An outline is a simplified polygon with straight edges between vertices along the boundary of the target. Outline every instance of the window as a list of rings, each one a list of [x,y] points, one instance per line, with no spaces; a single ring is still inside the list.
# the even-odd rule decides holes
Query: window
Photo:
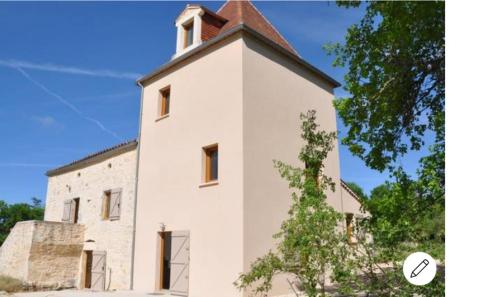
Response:
[[[160,106],[160,110],[159,115],[160,117],[168,115],[170,111],[170,86],[160,90],[160,101],[161,99]]]
[[[205,168],[205,182],[210,182],[217,181],[218,177],[218,146],[216,145],[211,145],[213,146],[206,147],[202,150],[204,150]]]
[[[109,218],[109,209],[111,197],[111,191],[105,191],[104,194],[102,202],[102,219],[104,220],[108,220]]]
[[[193,21],[191,21],[191,22],[185,25],[183,25],[184,31],[184,48],[186,48],[193,44],[193,36],[194,30]]]
[[[117,220],[120,218],[121,206],[121,189],[112,189],[114,190],[105,191],[102,201],[102,214],[101,216],[103,220]]]
[[[354,235],[354,217],[352,213],[347,213],[346,216],[346,228],[348,243],[350,244],[354,244],[356,243],[356,239]]]
[[[79,202],[79,198],[75,198],[73,199],[69,199],[64,201],[63,215],[62,220],[64,222],[76,223],[78,222]]]

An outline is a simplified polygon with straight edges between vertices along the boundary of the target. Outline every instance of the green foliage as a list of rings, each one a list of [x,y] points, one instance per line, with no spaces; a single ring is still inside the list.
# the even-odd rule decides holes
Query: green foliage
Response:
[[[254,293],[265,293],[271,289],[273,276],[282,273],[288,273],[294,275],[302,285],[307,297],[326,296],[325,285],[325,276],[329,276],[335,281],[343,283],[350,277],[352,269],[352,262],[349,256],[349,248],[345,234],[339,227],[342,223],[343,216],[327,203],[325,191],[330,190],[334,191],[335,186],[331,178],[323,175],[324,162],[328,154],[333,148],[333,141],[336,137],[335,133],[328,133],[324,131],[319,131],[314,111],[310,111],[305,115],[301,113],[302,125],[302,137],[306,143],[300,152],[299,159],[305,164],[304,168],[296,168],[279,161],[275,161],[275,165],[281,176],[289,182],[289,186],[296,190],[292,195],[292,205],[289,211],[289,218],[282,223],[281,230],[274,237],[279,241],[276,251],[270,251],[263,257],[258,259],[253,263],[249,272],[241,275],[234,285],[241,289],[253,286]],[[351,287],[341,287],[340,290],[345,291],[351,290]]]
[[[422,159],[417,179],[413,180],[400,169],[394,172],[395,181],[386,183],[377,187],[372,190],[370,199],[364,201],[363,206],[370,216],[360,222],[357,228],[372,236],[374,240],[358,239],[359,245],[356,260],[362,271],[368,272],[366,277],[369,281],[363,283],[363,290],[379,296],[413,296],[417,294],[421,296],[444,296],[444,260],[445,234],[444,217],[445,213],[444,198],[444,153],[440,150],[433,149],[431,155]],[[402,271],[402,263],[407,256],[416,251],[425,251],[435,258],[440,264],[436,278],[428,285],[420,287],[409,284],[404,278]]]
[[[0,199],[0,245],[4,242],[11,230],[17,222],[21,221],[34,220],[42,220],[44,215],[44,208],[41,207],[41,200],[34,197],[32,199],[32,204],[23,203],[13,204],[10,205]]]
[[[357,184],[353,182],[345,182],[348,186],[357,196],[363,200],[367,200],[368,198],[368,197],[364,192],[362,188]]]
[[[356,256],[356,265],[364,275],[365,281],[356,281],[363,291],[376,296],[444,296],[444,273],[445,155],[445,75],[444,2],[366,2],[366,13],[360,22],[350,27],[344,44],[329,44],[325,46],[326,53],[335,55],[334,66],[348,66],[348,72],[345,78],[345,88],[352,95],[334,102],[340,117],[349,129],[342,143],[346,144],[352,153],[362,159],[368,167],[381,171],[389,169],[394,180],[372,190],[370,199],[364,200],[363,207],[369,214],[368,218],[358,222],[359,234],[371,234],[363,239],[359,235]],[[416,251],[424,251],[432,255],[440,264],[437,277],[428,285],[420,287],[409,284],[404,278],[401,265],[409,254]],[[420,160],[420,167],[414,180],[395,165],[395,161],[411,150],[419,150],[425,145],[423,137],[427,131],[436,136],[430,146],[430,154]],[[340,7],[359,7],[362,2],[356,1],[336,2]]]
[[[352,153],[364,160],[370,168],[381,170],[391,167],[396,158],[403,155],[410,149],[417,150],[424,146],[423,136],[426,131],[434,131],[438,139],[444,139],[445,69],[444,2],[399,2],[381,1],[366,3],[366,13],[361,22],[350,27],[347,34],[345,44],[329,44],[324,47],[327,53],[335,55],[334,66],[348,66],[348,72],[345,77],[345,88],[352,96],[335,101],[339,115],[349,129],[347,135],[342,141]],[[339,1],[337,5],[346,7],[359,6],[359,2],[353,1],[345,2]]]

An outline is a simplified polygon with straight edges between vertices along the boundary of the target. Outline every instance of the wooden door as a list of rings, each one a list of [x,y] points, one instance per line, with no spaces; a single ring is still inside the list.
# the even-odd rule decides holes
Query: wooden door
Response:
[[[102,291],[105,289],[105,282],[106,260],[106,252],[102,251],[92,251],[92,258],[91,281],[91,290]]]
[[[189,278],[189,231],[173,231],[171,234],[170,277],[170,293],[173,295],[184,296],[188,296]]]

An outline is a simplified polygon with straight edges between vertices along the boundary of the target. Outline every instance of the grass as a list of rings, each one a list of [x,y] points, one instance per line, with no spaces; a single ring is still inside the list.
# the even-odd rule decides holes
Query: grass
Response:
[[[9,293],[21,291],[23,290],[23,282],[17,279],[11,277],[0,275],[0,291],[5,291]]]

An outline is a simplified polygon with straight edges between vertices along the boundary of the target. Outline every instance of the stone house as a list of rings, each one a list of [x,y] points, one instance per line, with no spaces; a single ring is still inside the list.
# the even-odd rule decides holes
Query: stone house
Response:
[[[131,289],[150,292],[163,291],[182,296],[248,296],[248,291],[239,292],[232,284],[241,272],[248,271],[252,262],[274,247],[272,236],[286,217],[290,204],[290,190],[272,165],[275,159],[300,167],[297,156],[302,145],[299,114],[314,109],[322,130],[336,131],[335,111],[332,105],[333,89],[339,86],[337,82],[304,60],[250,1],[227,1],[216,13],[200,5],[188,5],[175,21],[177,29],[176,52],[170,62],[137,81],[142,89],[140,123],[138,140],[121,144],[48,172],[49,177],[44,222],[24,222],[16,225],[0,252],[0,271],[15,262],[24,267],[17,277],[34,282],[59,283],[98,290]],[[328,201],[338,210],[349,215],[345,227],[350,230],[353,220],[361,214],[359,199],[340,178],[338,143],[328,158],[324,171],[335,180],[338,190],[328,194]],[[48,255],[52,258],[71,260],[71,267],[61,274],[44,274],[34,271],[33,261]],[[43,226],[55,249],[45,249],[33,246],[38,233],[34,226]],[[283,277],[275,280],[271,296],[291,293],[288,280]],[[9,247],[21,241],[27,242],[23,255],[18,255]],[[21,228],[31,228],[29,232],[20,232]]]

